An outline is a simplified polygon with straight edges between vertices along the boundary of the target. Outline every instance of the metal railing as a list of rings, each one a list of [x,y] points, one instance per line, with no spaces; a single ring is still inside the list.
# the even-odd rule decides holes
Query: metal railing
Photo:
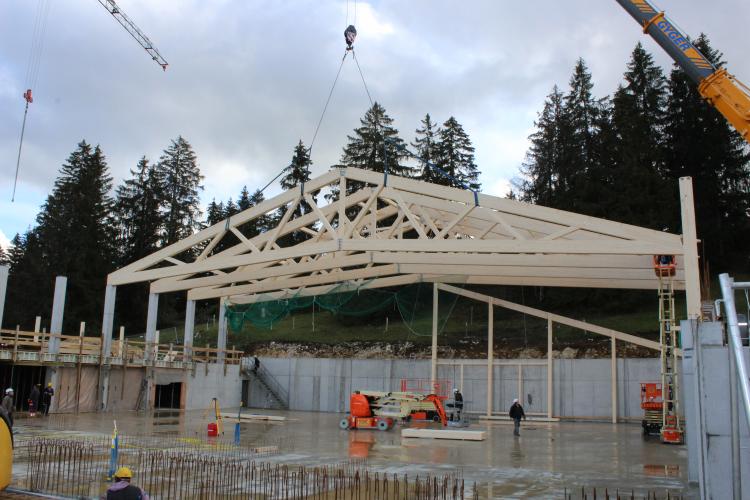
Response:
[[[241,363],[241,371],[252,375],[265,386],[278,403],[284,409],[288,409],[289,401],[289,393],[264,366],[261,362],[256,366],[254,361],[255,357],[243,357]]]
[[[116,340],[112,342],[111,351],[101,359],[102,351],[101,337],[95,336],[50,334],[46,332],[31,332],[18,330],[0,329],[0,359],[16,361],[65,362],[91,364],[108,363],[116,365],[126,364],[141,365],[168,366],[183,365],[190,362],[211,363],[225,362],[230,365],[239,364],[244,353],[240,350],[192,346],[187,348],[183,345],[171,343],[167,344],[148,343],[127,338],[121,341]],[[56,351],[51,350],[52,339],[58,340]]]
[[[750,383],[747,369],[742,351],[742,343],[735,303],[735,290],[746,290],[750,289],[750,282],[736,282],[727,274],[725,273],[720,275],[720,280],[728,330],[728,342],[734,362],[734,366],[736,373],[731,373],[730,378],[736,376],[739,380],[739,388],[743,400],[748,428],[750,428]]]

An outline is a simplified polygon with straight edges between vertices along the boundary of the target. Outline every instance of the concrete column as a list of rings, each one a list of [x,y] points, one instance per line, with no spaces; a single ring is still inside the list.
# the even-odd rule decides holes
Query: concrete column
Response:
[[[192,350],[194,334],[195,318],[196,302],[193,300],[187,300],[186,307],[185,321],[184,338],[184,355],[186,361],[192,359]]]
[[[2,324],[7,287],[7,283],[9,274],[9,266],[0,266],[0,328],[2,328]]]
[[[119,348],[118,352],[120,357],[123,358],[128,354],[124,352],[125,327],[124,326],[120,326],[119,333]]]
[[[67,278],[63,276],[56,277],[50,331],[49,352],[55,354],[59,353],[60,345],[60,339],[59,337],[62,333],[64,308],[67,282]]]
[[[680,177],[679,184],[681,211],[683,251],[684,257],[685,280],[687,319],[699,319],[701,315],[700,280],[698,253],[697,245],[698,241],[695,219],[695,212],[692,183],[692,179],[688,177]]]
[[[105,289],[105,297],[102,324],[102,350],[103,362],[111,355],[114,317],[116,294],[116,287],[113,285],[107,285]]]
[[[158,310],[158,305],[159,295],[155,293],[150,293],[149,295],[147,317],[146,334],[145,341],[146,343],[144,351],[146,360],[151,360],[153,357],[153,351],[156,334],[156,330]]]
[[[486,414],[489,418],[492,414],[493,404],[493,397],[494,351],[494,341],[493,337],[494,331],[494,310],[491,298],[488,304],[488,340],[487,375],[487,409]]]
[[[57,276],[55,285],[52,314],[50,328],[49,352],[55,354],[59,353],[60,343],[60,338],[52,335],[60,335],[62,331],[65,300],[67,282],[67,278],[62,276]],[[51,383],[55,391],[55,395],[52,399],[50,407],[50,412],[55,412],[59,406],[60,394],[60,386],[59,382],[60,374],[57,367],[47,367],[45,383]]]
[[[434,390],[437,379],[437,346],[438,324],[439,291],[437,283],[433,283],[433,303],[432,326],[432,336],[431,359],[431,388]]]
[[[224,363],[227,340],[227,321],[225,313],[225,298],[221,298],[219,305],[219,317],[217,341],[217,359],[218,363]]]
[[[35,320],[34,333],[36,334],[40,333],[41,329],[41,317],[36,315]],[[34,335],[34,342],[37,342],[39,338],[38,335]]]
[[[523,395],[523,366],[520,362],[517,366],[517,386],[518,384],[517,390],[519,402],[523,405],[525,403]]]

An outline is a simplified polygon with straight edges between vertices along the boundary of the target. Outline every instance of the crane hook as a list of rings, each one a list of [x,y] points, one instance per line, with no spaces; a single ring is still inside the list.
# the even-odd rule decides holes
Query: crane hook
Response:
[[[347,46],[347,51],[354,49],[352,46],[356,38],[357,34],[356,28],[352,25],[349,25],[344,32],[344,35]]]

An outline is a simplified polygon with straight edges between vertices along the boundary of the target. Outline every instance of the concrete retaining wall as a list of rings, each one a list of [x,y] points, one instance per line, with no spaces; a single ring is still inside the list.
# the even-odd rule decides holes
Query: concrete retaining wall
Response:
[[[350,393],[358,389],[393,391],[400,390],[402,379],[428,379],[430,372],[430,361],[301,358],[295,359],[260,358],[263,365],[290,394],[290,409],[308,411],[347,412]],[[553,363],[553,415],[564,417],[589,417],[605,419],[611,418],[610,359],[555,359]],[[640,381],[660,381],[659,362],[657,358],[635,359],[622,358],[617,360],[618,374],[618,416],[628,418],[642,418],[640,406]],[[480,360],[456,360],[454,365],[439,365],[437,378],[449,381],[451,387],[461,387],[469,411],[486,412],[487,390],[486,364]],[[547,413],[547,366],[522,366],[522,399],[527,412]],[[493,412],[505,413],[513,398],[518,397],[518,366],[495,365],[494,369],[493,398]],[[249,407],[270,408],[270,399],[261,385],[253,380],[249,381]],[[463,363],[463,384],[461,384],[461,366],[457,363]]]
[[[240,376],[240,366],[236,365],[204,364],[199,364],[194,373],[188,372],[184,375],[186,382],[184,386],[186,393],[184,397],[184,409],[188,410],[197,409],[205,409],[210,405],[211,399],[217,397],[222,408],[240,407],[242,386],[242,380]]]

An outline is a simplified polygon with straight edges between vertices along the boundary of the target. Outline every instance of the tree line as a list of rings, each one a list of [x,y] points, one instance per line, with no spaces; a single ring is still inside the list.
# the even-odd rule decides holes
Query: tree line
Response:
[[[634,49],[620,85],[611,96],[593,96],[593,77],[582,59],[577,61],[566,92],[555,86],[546,99],[535,125],[526,158],[508,196],[529,202],[656,229],[681,233],[677,179],[685,175],[693,177],[701,254],[712,266],[711,272],[748,269],[750,209],[750,152],[745,142],[698,93],[694,84],[675,66],[667,77],[639,43]],[[37,314],[49,321],[55,274],[69,277],[64,332],[77,332],[78,321],[86,321],[88,333],[99,333],[106,274],[265,200],[263,192],[243,187],[235,199],[211,200],[203,214],[200,205],[202,175],[196,154],[186,139],[177,137],[154,163],[144,156],[115,190],[102,148],[81,141],[62,166],[53,189],[40,209],[35,226],[14,237],[7,255],[0,248],[0,261],[11,265],[4,326],[30,329]],[[426,113],[407,144],[382,105],[375,103],[348,137],[337,165],[395,174],[460,188],[481,189],[473,144],[463,126],[452,116],[440,124]],[[148,283],[117,287],[116,323],[131,332],[144,331]],[[283,169],[278,186],[287,190],[310,180],[312,161],[309,150],[301,140],[294,147],[289,165]],[[159,325],[173,325],[182,323],[184,294],[169,294],[161,299]],[[573,306],[588,302],[592,293],[549,290],[532,300]],[[282,211],[268,213],[243,226],[243,233],[250,238],[275,226]],[[695,44],[716,66],[724,65],[721,56],[702,34]],[[198,322],[217,313],[216,301],[197,304]],[[307,237],[302,231],[284,236],[281,245],[293,244]],[[228,249],[235,236],[229,235],[212,252]],[[304,201],[296,208],[297,216],[311,211]],[[509,289],[497,292],[513,300]],[[359,187],[352,181],[346,189],[354,191]],[[335,187],[329,198],[338,197]]]
[[[750,217],[750,151],[747,144],[722,116],[699,95],[696,85],[676,65],[667,77],[639,42],[632,52],[622,82],[611,96],[598,98],[592,94],[592,76],[583,60],[577,61],[566,92],[554,86],[545,101],[530,139],[531,145],[511,194],[525,201],[655,229],[681,233],[678,178],[692,176],[695,200],[696,220],[702,258],[711,265],[711,273],[748,269]],[[717,68],[723,65],[722,55],[711,46],[707,37],[702,34],[694,44]]]
[[[42,316],[44,326],[49,324],[55,275],[68,276],[68,283],[63,332],[78,332],[78,322],[86,321],[88,334],[99,335],[104,289],[107,274],[207,227],[263,202],[265,194],[256,189],[251,193],[245,185],[235,200],[211,201],[203,214],[200,205],[203,178],[196,153],[186,139],[180,136],[171,142],[155,163],[143,155],[125,180],[114,189],[106,158],[100,147],[81,141],[62,166],[53,188],[37,216],[35,225],[22,234],[16,234],[7,253],[0,247],[0,263],[11,266],[3,326],[32,329],[36,315]],[[338,166],[349,166],[417,178],[452,186],[479,189],[478,171],[474,158],[474,148],[462,125],[452,116],[438,127],[428,113],[417,130],[410,152],[381,104],[375,103],[367,111],[345,146]],[[145,327],[148,283],[118,287],[115,322],[131,332],[142,332]],[[294,148],[290,164],[282,170],[279,186],[286,190],[310,180],[311,153],[301,140]],[[161,297],[158,323],[169,325],[182,323],[185,298],[174,294]],[[281,211],[264,215],[243,226],[243,234],[252,237],[274,227],[282,215]],[[198,322],[217,313],[216,300],[197,306]],[[281,245],[293,244],[306,236],[299,231],[280,240]],[[213,249],[216,254],[232,245],[232,235]],[[312,210],[304,202],[295,209],[301,215]],[[431,166],[435,166],[451,176],[435,177]],[[176,258],[194,258],[187,254]]]

